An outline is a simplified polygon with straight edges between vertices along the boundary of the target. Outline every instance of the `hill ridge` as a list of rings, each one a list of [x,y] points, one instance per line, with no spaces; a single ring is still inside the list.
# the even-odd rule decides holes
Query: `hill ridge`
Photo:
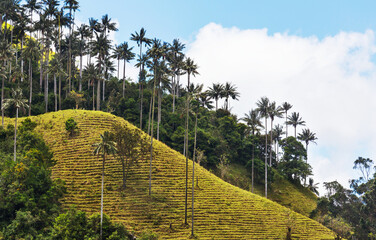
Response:
[[[138,233],[148,229],[160,235],[161,239],[187,239],[190,234],[190,229],[182,225],[184,218],[185,169],[185,157],[159,141],[155,141],[155,158],[153,163],[152,198],[148,197],[148,158],[141,160],[139,165],[131,171],[126,191],[120,191],[121,181],[121,172],[120,163],[111,156],[106,163],[106,168],[104,204],[104,212],[111,216],[115,221],[122,222],[127,227]],[[199,188],[195,190],[195,232],[200,239],[285,239],[288,226],[292,227],[292,233],[293,239],[333,239],[333,233],[317,222],[278,204],[272,201],[229,184],[196,164],[195,171],[199,178]],[[82,110],[65,110],[32,117],[38,124],[37,131],[41,133],[43,137],[53,152],[57,163],[53,170],[53,177],[59,177],[67,182],[67,193],[63,200],[65,206],[73,204],[79,209],[91,213],[100,211],[100,178],[101,163],[92,154],[92,144],[99,141],[99,134],[111,128],[113,121],[118,121],[130,128],[136,128],[123,119],[107,113]],[[72,116],[77,122],[80,131],[76,137],[69,137],[64,127],[65,120]],[[191,176],[192,162],[189,160],[189,176]],[[190,179],[188,187],[192,184]]]

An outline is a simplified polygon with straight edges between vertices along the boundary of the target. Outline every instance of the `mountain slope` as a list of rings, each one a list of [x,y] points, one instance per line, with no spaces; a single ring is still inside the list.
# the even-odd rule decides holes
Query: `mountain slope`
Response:
[[[162,239],[187,239],[190,234],[190,228],[184,226],[185,160],[183,156],[162,143],[155,141],[155,159],[153,164],[152,197],[148,197],[148,157],[140,161],[139,165],[133,168],[125,191],[120,191],[121,181],[121,167],[118,161],[110,157],[106,163],[104,211],[116,221],[122,222],[129,228],[139,232],[149,229],[159,234]],[[197,167],[195,171],[199,178],[199,187],[195,192],[195,231],[200,239],[284,239],[286,235],[288,226],[292,227],[292,236],[296,239],[333,239],[332,232],[315,221],[294,212],[278,204],[254,194],[228,184],[201,167]],[[100,197],[101,163],[92,153],[92,144],[99,141],[99,134],[111,129],[112,122],[120,122],[131,128],[135,127],[120,118],[107,113],[87,111],[66,110],[38,116],[31,118],[38,123],[37,131],[39,131],[53,152],[57,163],[53,170],[53,176],[66,180],[68,192],[63,201],[65,207],[74,204],[79,209],[92,213],[100,211]],[[69,117],[73,117],[77,121],[80,131],[77,136],[69,137],[64,124]],[[189,169],[191,174],[192,165],[190,160]],[[191,210],[189,201],[189,221]],[[6,121],[12,123],[12,118]]]

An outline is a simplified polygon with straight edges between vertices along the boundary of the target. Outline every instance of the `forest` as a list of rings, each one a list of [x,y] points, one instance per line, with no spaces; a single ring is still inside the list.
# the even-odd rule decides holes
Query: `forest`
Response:
[[[299,112],[293,108],[293,103],[277,103],[267,97],[262,97],[241,117],[231,112],[230,101],[236,102],[241,96],[232,82],[214,83],[194,84],[191,79],[200,73],[199,63],[184,54],[185,46],[178,38],[169,43],[148,34],[144,27],[130,34],[128,39],[118,45],[113,44],[109,37],[110,32],[118,30],[114,21],[106,14],[100,19],[89,18],[87,24],[75,25],[75,14],[80,8],[78,1],[39,0],[3,0],[0,4],[0,63],[2,124],[0,128],[1,153],[0,209],[0,238],[9,239],[25,238],[30,239],[46,236],[57,239],[62,226],[71,218],[81,222],[88,230],[81,239],[88,239],[98,233],[96,227],[98,215],[86,217],[85,213],[73,208],[65,213],[59,205],[59,200],[64,194],[64,184],[58,180],[51,180],[52,154],[40,136],[33,131],[33,121],[27,120],[17,127],[17,118],[37,115],[67,109],[81,109],[108,112],[125,119],[151,136],[151,150],[153,145],[153,139],[160,141],[184,155],[188,164],[188,158],[224,179],[229,177],[229,167],[240,164],[250,174],[251,186],[247,190],[254,192],[255,186],[263,186],[266,199],[276,175],[281,176],[296,185],[308,189],[317,195],[317,207],[310,216],[336,232],[338,237],[358,239],[376,239],[376,185],[373,159],[360,157],[354,161],[354,169],[358,169],[363,176],[358,179],[351,179],[350,189],[345,188],[335,181],[323,183],[328,194],[319,197],[317,184],[313,179],[307,148],[319,141],[315,133],[309,129]],[[122,239],[130,234],[122,226],[114,224],[105,215],[106,227],[104,233],[106,239]],[[130,79],[127,75],[127,63],[135,65],[139,69],[138,79]],[[16,117],[16,124],[5,126],[4,117]],[[118,126],[113,141],[118,136],[128,136]],[[34,222],[43,222],[38,229],[32,228]],[[130,41],[136,42],[138,49],[130,46]],[[64,226],[74,232],[75,225]],[[29,202],[30,197],[36,201]]]

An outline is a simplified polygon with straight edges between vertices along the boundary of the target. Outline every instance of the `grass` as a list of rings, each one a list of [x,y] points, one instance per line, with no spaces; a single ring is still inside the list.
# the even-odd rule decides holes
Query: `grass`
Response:
[[[316,208],[317,204],[317,199],[316,195],[304,187],[293,184],[281,176],[275,171],[274,174],[274,182],[269,185],[268,197],[275,202],[280,204],[306,216],[309,216],[310,212]],[[224,179],[228,182],[243,189],[251,191],[251,180],[249,171],[245,168],[239,164],[232,164],[228,166],[227,172]],[[254,193],[264,197],[264,184],[259,184],[255,183],[254,189]]]
[[[104,212],[138,234],[147,231],[152,231],[158,234],[161,239],[188,239],[190,235],[190,228],[183,225],[184,215],[185,158],[177,152],[169,148],[161,142],[155,141],[155,156],[152,173],[152,197],[148,197],[148,157],[141,161],[139,165],[133,168],[128,181],[128,186],[124,191],[120,191],[121,181],[121,167],[119,162],[111,157],[107,160],[105,173]],[[203,168],[196,165],[195,174],[199,175],[199,187],[195,192],[195,235],[197,239],[285,239],[288,226],[292,227],[292,233],[293,239],[334,239],[332,232],[317,222],[263,197],[256,195],[225,182]],[[63,200],[63,205],[67,207],[73,204],[79,209],[90,213],[99,212],[100,206],[101,161],[92,155],[92,144],[99,141],[99,134],[110,129],[113,122],[120,122],[130,128],[136,128],[122,119],[107,113],[79,110],[65,110],[32,117],[38,124],[37,131],[41,133],[43,137],[54,153],[57,164],[53,170],[53,177],[65,180],[68,191]],[[79,132],[76,136],[70,137],[65,128],[64,122],[72,116],[78,124]],[[13,123],[13,119],[6,119],[6,123]],[[190,160],[189,167],[191,177],[192,162]],[[189,202],[189,220],[191,210]]]

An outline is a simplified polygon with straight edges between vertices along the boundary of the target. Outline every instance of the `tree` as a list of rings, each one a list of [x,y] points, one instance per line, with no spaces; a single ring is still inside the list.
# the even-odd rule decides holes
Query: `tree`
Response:
[[[78,11],[79,5],[79,4],[77,0],[64,0],[65,6],[65,8],[69,9],[69,16],[70,20],[69,31],[69,45],[68,64],[68,69],[69,67],[68,76],[68,87],[69,87],[68,91],[70,92],[71,91],[71,87],[72,67],[72,40],[74,21],[74,15],[72,15],[72,10],[74,14],[77,9]]]
[[[287,124],[293,126],[295,131],[294,133],[295,139],[296,137],[296,127],[299,125],[305,126],[305,121],[303,121],[301,117],[300,118],[299,113],[295,112],[293,112],[288,118]]]
[[[272,149],[273,143],[273,122],[275,117],[282,117],[282,109],[278,106],[275,105],[277,104],[273,101],[269,106],[269,116],[271,120],[271,129],[270,134],[271,148]],[[272,152],[273,152],[271,149],[270,153],[269,167],[270,166],[272,166]]]
[[[279,143],[281,139],[282,135],[282,134],[286,133],[283,130],[283,126],[278,124],[274,127],[273,132],[273,139],[275,143],[275,149],[277,164],[279,161]]]
[[[178,97],[179,89],[179,80],[181,73],[181,69],[183,65],[184,55],[182,51],[184,50],[185,46],[185,44],[181,43],[178,39],[174,39],[170,47],[170,53],[172,53],[168,55],[168,61],[170,62],[172,77],[172,93],[173,97],[172,112],[175,112],[175,98]]]
[[[146,137],[142,134],[141,130],[137,129],[131,129],[125,126],[118,124],[113,124],[113,134],[117,149],[117,155],[122,165],[123,183],[122,188],[125,189],[126,187],[126,181],[128,177],[130,170],[134,164],[137,164],[139,159],[146,154],[149,148]]]
[[[54,87],[55,107],[55,111],[57,111],[58,107],[58,98],[60,99],[61,96],[57,94],[57,77],[59,77],[59,79],[66,76],[66,72],[64,71],[62,57],[61,58],[60,54],[55,54],[54,58],[50,61],[50,65],[48,71],[48,72],[52,74],[54,79]],[[61,84],[59,80],[59,93],[61,92],[60,87],[61,89]],[[73,89],[71,92],[74,91]]]
[[[78,129],[77,122],[72,118],[70,118],[66,120],[65,125],[65,129],[69,132],[70,136],[73,136],[74,134]]]
[[[6,71],[5,70],[6,62],[10,60],[13,57],[14,49],[11,44],[9,44],[4,40],[6,39],[0,39],[0,65],[2,61],[3,65],[4,63],[4,68],[2,72]],[[3,106],[4,102],[4,97],[5,81],[6,75],[4,74],[2,74],[2,81],[1,100],[2,118],[2,126],[4,126],[4,110]]]
[[[308,129],[303,129],[302,133],[299,133],[298,138],[300,140],[305,142],[306,144],[306,153],[307,155],[306,160],[306,164],[308,160],[308,145],[311,141],[312,142],[316,144],[315,140],[317,140],[316,134],[312,132]],[[304,184],[306,184],[306,179],[305,177]]]
[[[121,53],[120,57],[123,61],[123,77],[122,94],[123,98],[125,95],[125,78],[126,80],[125,74],[126,62],[130,62],[129,61],[134,59],[135,55],[132,51],[133,49],[133,47],[129,47],[127,42],[124,42],[124,43],[120,45],[121,49]]]
[[[213,83],[212,87],[209,87],[208,93],[210,97],[216,101],[216,112],[218,109],[218,100],[223,96],[223,92],[224,86],[222,84],[218,83],[217,84]]]
[[[72,90],[69,95],[70,97],[74,99],[76,105],[76,109],[78,109],[79,105],[84,101],[85,101],[84,96],[85,95],[81,93],[77,93],[73,90]]]
[[[17,124],[19,109],[21,109],[24,113],[26,110],[27,107],[28,109],[27,100],[23,98],[22,90],[19,88],[16,89],[12,89],[12,98],[8,99],[5,99],[2,108],[2,110],[12,107],[16,108],[16,113],[14,135],[14,161],[16,161],[16,151],[17,133]]]
[[[237,89],[234,84],[229,83],[231,82],[226,82],[226,83],[223,88],[222,93],[222,95],[225,99],[225,107],[227,111],[229,108],[229,99],[230,97],[235,100],[238,100],[239,95],[240,96],[239,92],[237,92]]]
[[[33,80],[33,72],[32,63],[33,61],[37,61],[41,58],[40,46],[39,42],[36,41],[31,38],[28,38],[26,43],[26,47],[23,52],[24,58],[28,59],[29,66],[28,66],[29,86],[29,93],[30,91],[29,98],[29,116],[31,116],[32,96],[33,88],[32,90]]]
[[[268,137],[267,130],[267,119],[269,116],[269,100],[267,97],[263,97],[256,103],[257,105],[257,110],[260,114],[260,116],[265,118],[265,197],[267,198],[267,158],[268,140],[267,142]]]
[[[97,155],[102,155],[102,172],[101,193],[101,209],[100,216],[101,214],[100,227],[100,237],[102,240],[102,235],[103,215],[103,200],[104,180],[104,173],[105,167],[106,155],[113,154],[117,151],[115,142],[113,141],[112,141],[110,133],[107,131],[105,131],[104,134],[100,134],[100,138],[101,138],[100,142],[93,144],[94,149],[93,154],[99,156]]]
[[[354,162],[354,166],[353,169],[359,169],[362,174],[363,177],[361,178],[367,182],[371,179],[369,178],[372,168],[371,168],[373,164],[373,160],[372,160],[369,158],[358,157]]]
[[[84,24],[80,24],[82,25],[77,29],[77,31],[80,37],[79,46],[80,64],[80,75],[79,86],[79,90],[77,91],[81,92],[82,90],[82,61],[84,50],[86,46],[86,39],[90,37],[90,33],[91,33],[88,25]]]
[[[261,127],[262,129],[263,127],[261,120],[260,112],[256,110],[251,109],[251,111],[249,111],[249,114],[245,114],[245,117],[241,119],[244,121],[245,121],[253,136],[255,136],[255,133],[259,133]],[[251,191],[253,194],[254,186],[254,156],[255,148],[254,150],[255,144],[256,143],[252,142],[252,158],[251,177]]]
[[[85,67],[84,74],[84,79],[89,82],[88,83],[89,87],[91,84],[92,88],[92,109],[95,110],[95,82],[98,81],[99,83],[100,79],[100,75],[99,70],[93,65],[95,64],[90,63]],[[89,92],[89,89],[88,90]]]
[[[285,112],[285,116],[286,132],[286,139],[288,136],[288,123],[287,118],[288,114],[287,116],[289,110],[292,108],[292,105],[286,102],[282,103],[282,108]]]
[[[145,48],[146,46],[150,46],[151,42],[151,40],[145,36],[146,34],[146,30],[143,28],[141,28],[139,33],[137,32],[136,31],[133,35],[132,33],[131,36],[130,40],[135,41],[137,41],[136,42],[140,48],[140,52],[139,57],[141,60],[142,54],[142,44],[145,44]],[[143,70],[144,66],[142,63],[139,68],[139,91],[141,96],[140,105],[140,129],[142,129],[142,110],[143,102],[142,104],[143,98],[143,85],[142,81],[141,74]]]
[[[187,91],[186,112],[186,127],[185,131],[186,159],[186,179],[185,190],[186,188],[185,195],[185,222],[186,226],[188,224],[187,219],[187,207],[188,189],[187,191],[188,183],[188,156],[189,152],[188,147],[188,134],[189,108],[189,97],[190,93],[189,93],[188,89],[190,85],[190,77],[191,75],[195,76],[199,72],[197,71],[198,67],[191,58],[187,58],[184,65],[183,70],[187,73],[188,77]]]

